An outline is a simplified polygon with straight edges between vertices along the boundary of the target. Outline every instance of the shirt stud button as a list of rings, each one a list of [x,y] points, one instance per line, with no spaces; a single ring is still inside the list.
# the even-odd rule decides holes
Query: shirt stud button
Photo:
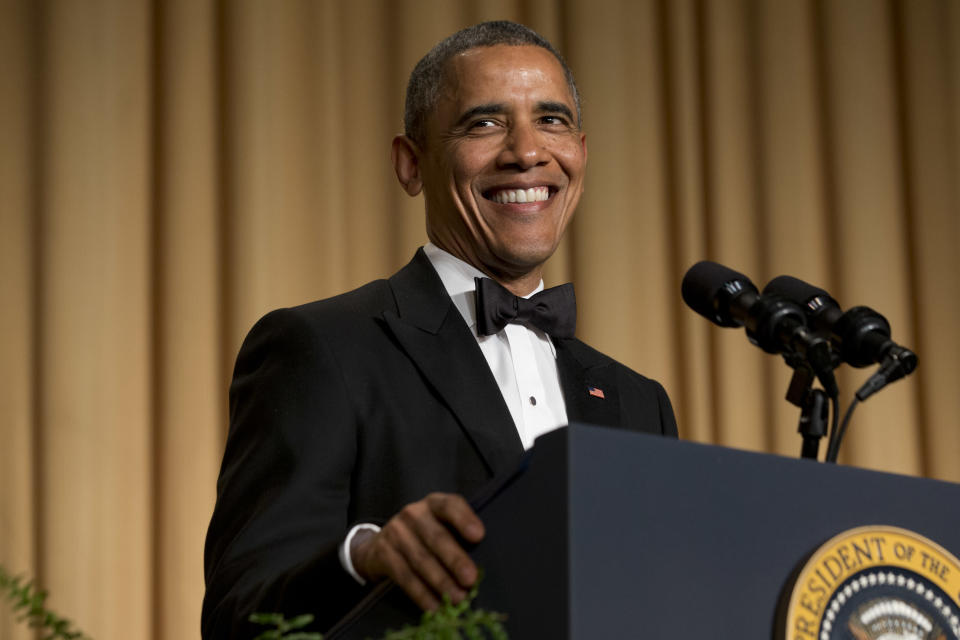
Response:
[[[536,406],[537,402],[536,398],[534,396],[530,396],[529,400],[531,405]]]

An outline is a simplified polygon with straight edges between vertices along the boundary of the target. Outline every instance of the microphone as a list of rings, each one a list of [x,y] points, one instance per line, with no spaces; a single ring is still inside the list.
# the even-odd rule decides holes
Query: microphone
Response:
[[[916,367],[916,356],[910,350],[900,346],[891,340],[891,330],[888,321],[880,314],[868,307],[858,306],[843,312],[838,304],[826,291],[791,276],[780,276],[770,281],[763,292],[778,295],[805,307],[809,323],[815,331],[827,334],[845,362],[857,368],[884,361],[891,354],[909,368],[904,375],[909,374]]]
[[[681,291],[684,302],[696,312],[722,327],[745,327],[748,338],[755,345],[772,354],[784,353],[798,355],[807,361],[831,397],[836,397],[838,390],[833,374],[833,358],[829,342],[820,336],[813,334],[806,326],[806,316],[800,305],[783,296],[759,294],[756,286],[742,274],[712,261],[701,261],[691,267],[684,276]]]
[[[917,356],[910,350],[895,343],[891,338],[891,330],[888,321],[880,314],[869,307],[861,306],[854,307],[844,312],[838,304],[826,291],[791,276],[780,276],[770,281],[764,289],[764,294],[781,296],[800,305],[805,309],[808,322],[816,332],[827,335],[844,362],[856,367],[864,367],[874,363],[880,363],[881,367],[855,395],[862,401],[887,384],[912,373],[917,365]]]

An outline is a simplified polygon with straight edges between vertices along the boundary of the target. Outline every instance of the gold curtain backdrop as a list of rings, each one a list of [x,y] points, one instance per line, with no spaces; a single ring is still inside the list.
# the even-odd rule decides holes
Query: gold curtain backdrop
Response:
[[[583,90],[590,159],[586,194],[564,244],[547,269],[548,284],[574,280],[579,294],[579,336],[667,386],[685,439],[797,456],[797,410],[783,400],[790,372],[778,359],[749,346],[742,332],[718,329],[682,305],[678,284],[692,262],[711,258],[747,274],[760,286],[776,275],[792,274],[829,289],[844,306],[867,304],[889,317],[896,340],[919,353],[920,369],[859,407],[841,460],[847,464],[960,482],[960,223],[960,0],[355,0],[350,2],[293,0],[0,0],[0,564],[34,576],[53,593],[49,603],[98,639],[199,637],[203,545],[226,428],[226,392],[233,358],[247,329],[267,310],[331,295],[394,272],[425,240],[421,200],[402,194],[389,163],[389,140],[400,129],[404,83],[415,61],[442,37],[477,20],[508,18],[541,31],[565,53]],[[844,407],[869,372],[849,369],[840,376]],[[0,638],[31,638],[0,605]]]

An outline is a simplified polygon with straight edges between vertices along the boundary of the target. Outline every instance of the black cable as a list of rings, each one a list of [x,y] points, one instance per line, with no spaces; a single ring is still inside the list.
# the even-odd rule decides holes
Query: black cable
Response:
[[[847,429],[854,410],[859,403],[859,399],[855,396],[848,408],[841,425],[837,434],[836,441],[831,443],[828,453],[827,462],[835,463],[838,456],[843,437]]]
[[[825,461],[830,462],[829,458],[829,454],[833,446],[833,443],[838,430],[839,412],[839,406],[838,397],[835,395],[830,396],[832,417],[828,440],[828,444]]]

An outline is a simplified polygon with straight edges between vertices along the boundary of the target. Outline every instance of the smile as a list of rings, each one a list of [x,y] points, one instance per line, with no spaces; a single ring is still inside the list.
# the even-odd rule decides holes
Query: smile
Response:
[[[485,195],[486,198],[495,202],[503,204],[512,203],[521,203],[540,202],[548,200],[550,196],[550,188],[546,186],[540,186],[524,189],[505,189],[493,191]]]

